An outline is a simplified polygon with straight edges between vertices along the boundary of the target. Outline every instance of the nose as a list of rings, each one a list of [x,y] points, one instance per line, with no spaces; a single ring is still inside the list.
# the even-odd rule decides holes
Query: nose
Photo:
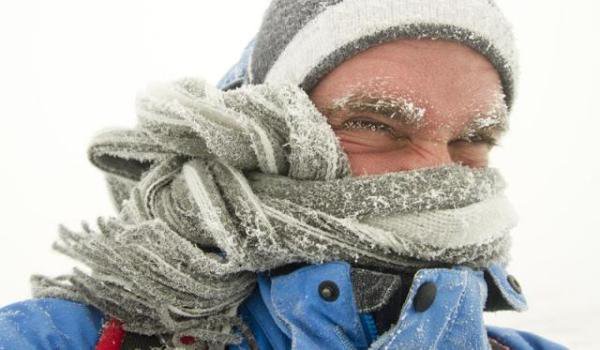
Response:
[[[400,170],[414,170],[424,168],[438,167],[452,164],[453,162],[448,146],[447,142],[442,142],[423,140],[411,141],[408,152],[404,155],[402,165],[403,169],[397,169]]]
[[[424,168],[432,168],[452,164],[453,161],[447,144],[442,142],[419,141],[415,141],[404,147],[386,151],[385,152],[347,153],[353,175],[357,176],[381,174],[419,169]]]

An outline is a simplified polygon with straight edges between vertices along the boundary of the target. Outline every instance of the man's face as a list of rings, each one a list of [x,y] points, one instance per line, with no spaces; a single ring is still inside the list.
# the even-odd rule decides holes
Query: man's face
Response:
[[[507,111],[499,75],[490,62],[483,56],[468,47],[453,42],[426,40],[401,40],[371,48],[346,61],[321,80],[309,95],[316,106],[328,119],[349,159],[353,175],[377,174],[438,166],[453,163],[474,167],[487,167],[489,152],[507,126]]]

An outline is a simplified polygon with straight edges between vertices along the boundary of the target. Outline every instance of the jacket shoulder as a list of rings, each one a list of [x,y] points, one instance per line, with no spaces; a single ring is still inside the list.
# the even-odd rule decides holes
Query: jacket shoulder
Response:
[[[60,299],[46,298],[44,299],[33,299],[15,303],[4,307],[0,309],[0,350],[9,349],[93,349],[97,343],[104,320],[101,312],[91,306]]]

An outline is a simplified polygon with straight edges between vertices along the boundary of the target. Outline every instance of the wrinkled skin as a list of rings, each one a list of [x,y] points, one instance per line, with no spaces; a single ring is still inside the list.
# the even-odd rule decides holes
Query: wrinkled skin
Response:
[[[465,46],[454,42],[427,40],[399,40],[371,48],[347,60],[322,79],[310,93],[311,99],[317,108],[327,117],[349,159],[353,175],[377,174],[438,166],[454,163],[475,167],[487,167],[490,151],[506,127],[507,111],[499,75],[493,66],[484,56]]]

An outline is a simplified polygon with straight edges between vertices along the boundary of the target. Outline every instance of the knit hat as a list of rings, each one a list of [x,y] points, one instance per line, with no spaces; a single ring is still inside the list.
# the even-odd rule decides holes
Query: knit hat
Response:
[[[299,85],[308,92],[315,87],[320,79],[350,57],[379,44],[405,38],[438,39],[460,42],[483,54],[493,64],[500,75],[507,103],[510,108],[514,98],[517,73],[517,54],[511,27],[493,0],[274,0],[266,12],[252,51],[246,74],[247,83],[256,84],[265,83],[286,83]]]

